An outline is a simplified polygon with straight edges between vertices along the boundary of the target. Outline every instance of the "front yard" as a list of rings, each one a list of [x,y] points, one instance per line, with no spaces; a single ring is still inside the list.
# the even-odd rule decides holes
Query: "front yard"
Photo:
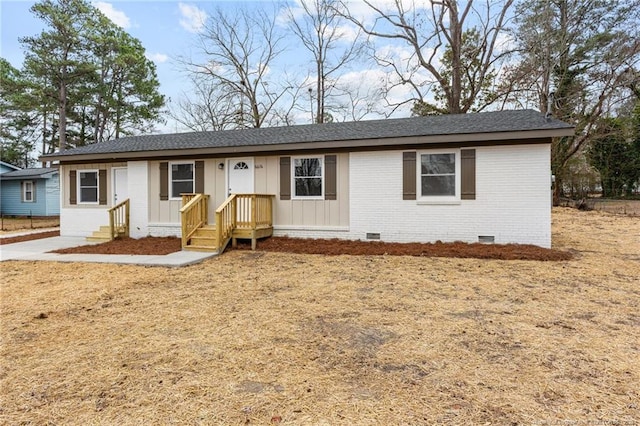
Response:
[[[552,425],[638,424],[640,405],[640,218],[557,208],[554,212],[554,248],[574,251],[574,260],[557,262],[513,261],[387,256],[330,256],[234,251],[196,266],[178,269],[36,262],[3,262],[0,289],[0,424],[527,424]]]

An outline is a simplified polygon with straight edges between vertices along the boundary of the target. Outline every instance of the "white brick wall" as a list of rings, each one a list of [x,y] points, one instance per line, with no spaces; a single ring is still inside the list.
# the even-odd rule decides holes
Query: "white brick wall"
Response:
[[[127,186],[130,202],[130,236],[133,238],[142,238],[151,234],[148,228],[149,212],[149,184],[148,161],[132,161],[127,164],[128,171],[127,176]]]
[[[348,227],[333,227],[311,226],[276,226],[274,228],[274,236],[283,236],[295,238],[307,238],[330,239],[338,238],[339,239],[348,239],[352,238]]]
[[[102,226],[109,225],[108,214],[104,206],[99,206],[102,208],[94,207],[87,207],[61,208],[60,221],[60,234],[63,236],[72,236],[85,237],[90,236],[93,232],[98,230]]]
[[[181,224],[169,224],[171,223],[164,224],[156,223],[154,224],[148,224],[148,235],[155,237],[181,237]]]
[[[350,239],[365,239],[366,232],[381,233],[381,240],[402,242],[421,241],[454,241],[477,242],[480,235],[495,236],[495,243],[524,243],[550,247],[550,145],[523,145],[498,147],[476,148],[476,200],[461,200],[455,204],[421,204],[419,200],[402,200],[402,151],[351,153],[350,158],[350,186],[351,190],[350,209],[351,216]]]

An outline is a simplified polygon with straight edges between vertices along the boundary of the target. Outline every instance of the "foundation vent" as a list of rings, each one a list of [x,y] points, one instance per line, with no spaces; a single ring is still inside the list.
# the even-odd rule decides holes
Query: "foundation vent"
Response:
[[[495,241],[495,237],[493,236],[478,236],[478,242],[481,243],[494,243]]]
[[[366,239],[369,240],[380,240],[380,233],[366,233]]]

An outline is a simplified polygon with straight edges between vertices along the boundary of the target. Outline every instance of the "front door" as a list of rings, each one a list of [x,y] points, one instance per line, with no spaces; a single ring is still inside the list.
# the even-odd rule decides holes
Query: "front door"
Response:
[[[228,177],[228,195],[235,194],[250,194],[254,192],[254,163],[253,158],[238,158],[234,159],[229,159],[227,163]],[[239,226],[250,223],[251,219],[251,202],[250,198],[240,198],[236,200],[237,211],[237,215],[236,219]]]
[[[121,202],[125,201],[128,197],[128,189],[127,168],[112,168],[113,174],[113,205],[116,205]]]
[[[229,159],[227,164],[228,176],[228,188],[227,195],[236,194],[249,194],[254,192],[254,165],[253,158],[238,158],[236,159]]]

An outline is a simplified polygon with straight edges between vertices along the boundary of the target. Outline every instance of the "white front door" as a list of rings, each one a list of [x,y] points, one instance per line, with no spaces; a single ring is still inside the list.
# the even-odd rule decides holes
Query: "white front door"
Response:
[[[127,168],[113,168],[113,205],[115,205],[126,200],[128,197],[128,189]]]
[[[253,158],[238,158],[236,159],[230,159],[227,161],[228,179],[228,188],[227,195],[236,194],[248,194],[254,192],[254,163]]]

